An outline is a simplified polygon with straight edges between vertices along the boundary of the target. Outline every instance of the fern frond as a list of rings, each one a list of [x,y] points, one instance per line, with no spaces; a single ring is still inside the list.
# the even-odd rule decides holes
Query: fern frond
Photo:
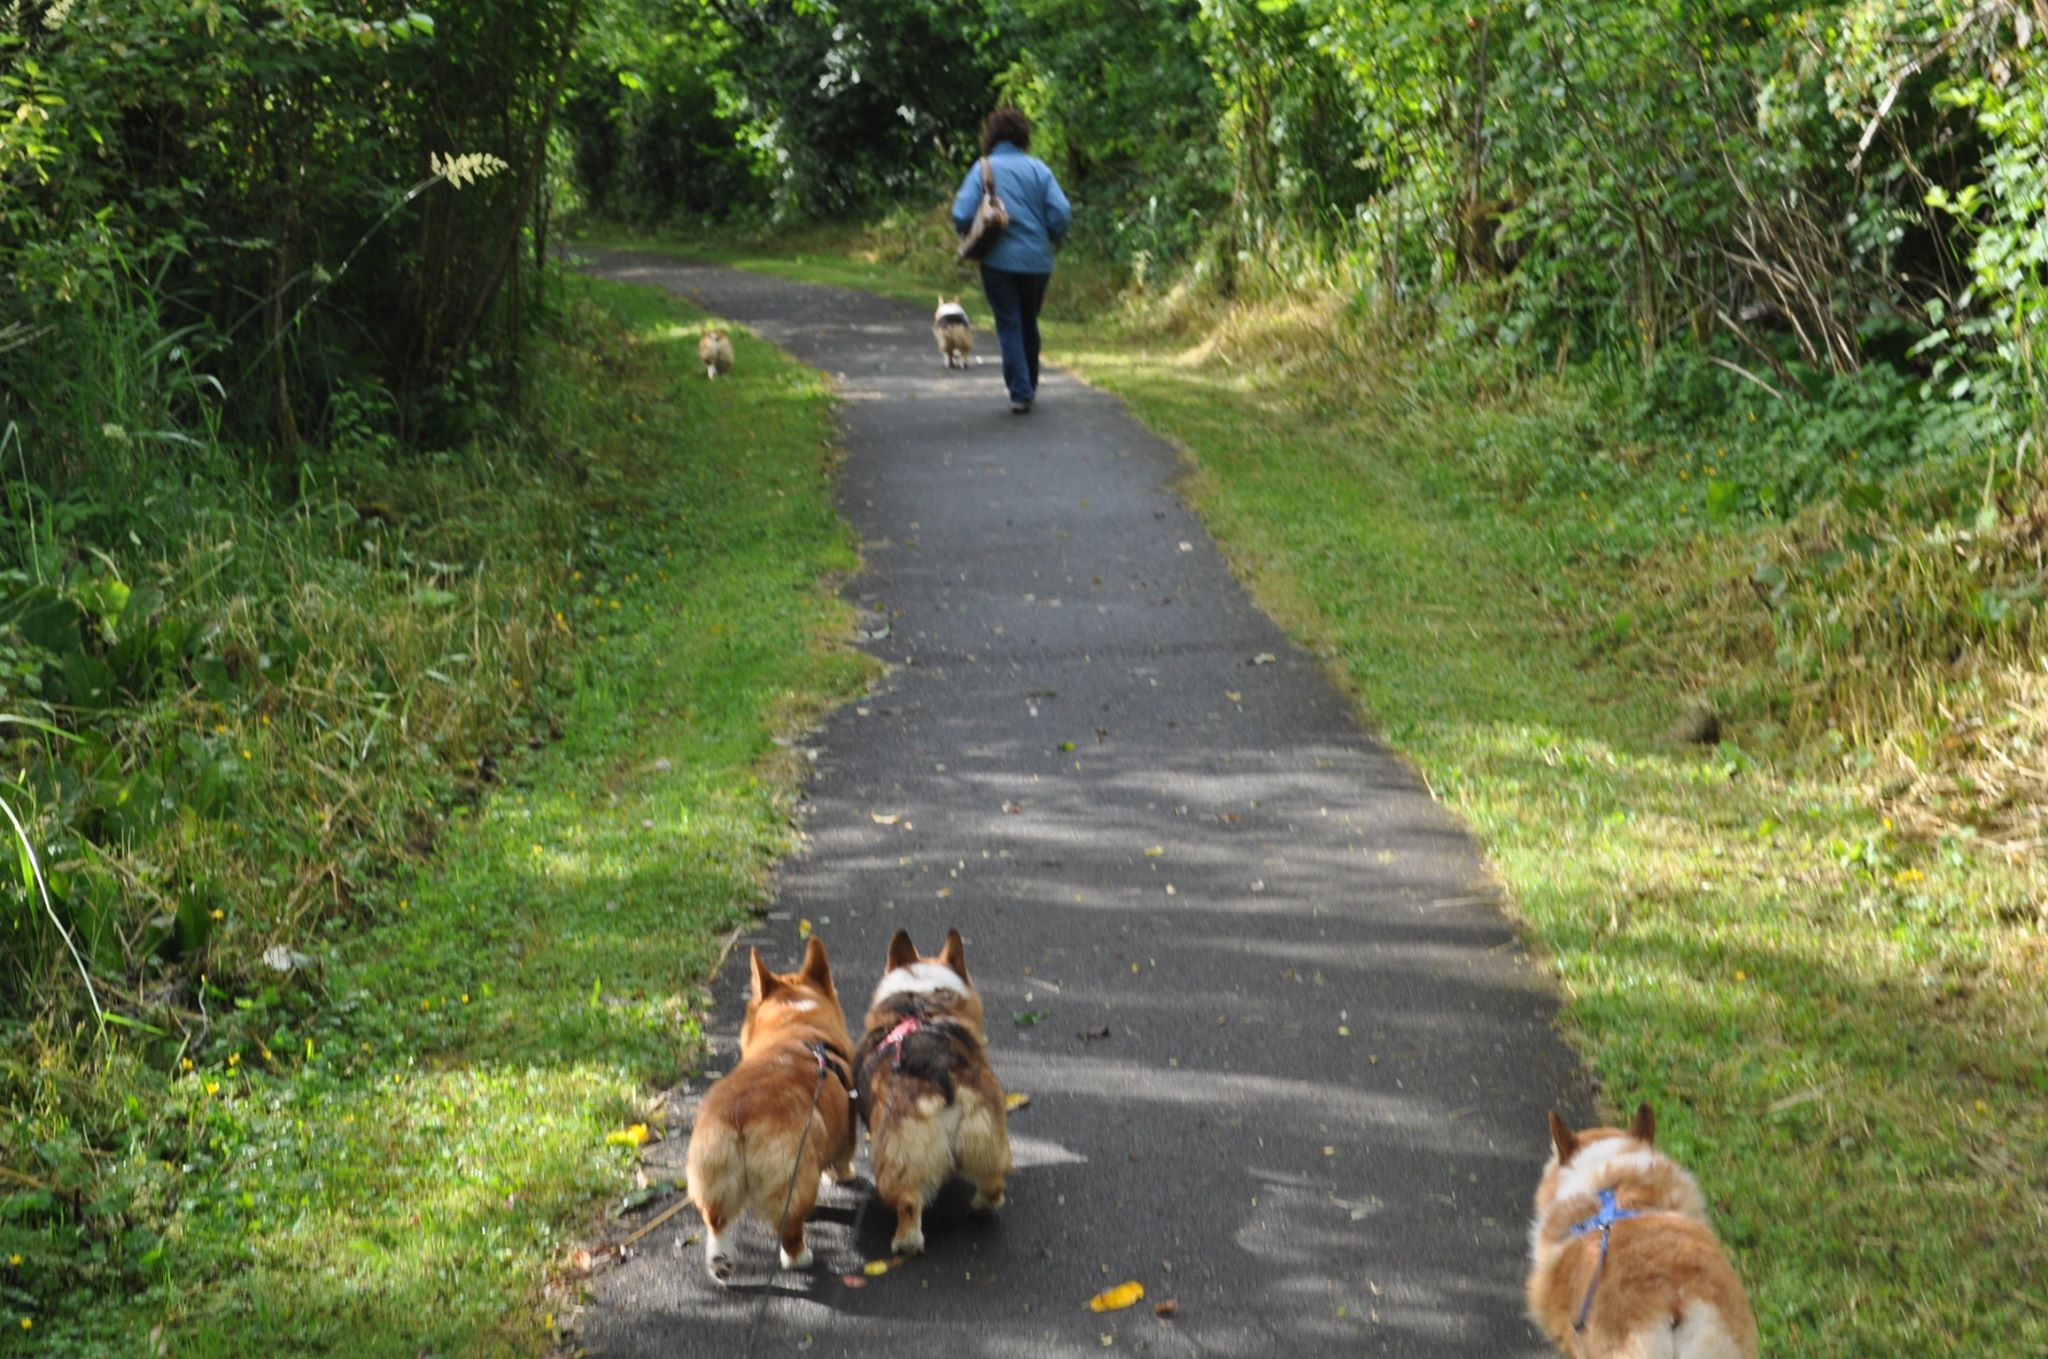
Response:
[[[444,179],[453,187],[459,189],[469,182],[488,178],[508,168],[507,162],[489,153],[477,152],[445,158],[436,153],[430,153],[429,164],[435,175]]]

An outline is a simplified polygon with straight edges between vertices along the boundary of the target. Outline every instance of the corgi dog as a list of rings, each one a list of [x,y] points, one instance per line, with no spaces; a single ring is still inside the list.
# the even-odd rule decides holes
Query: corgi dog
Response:
[[[865,1118],[876,1194],[898,1217],[891,1251],[910,1256],[923,1251],[922,1212],[949,1178],[957,1174],[973,1184],[975,1211],[995,1212],[1004,1205],[1011,1154],[1007,1137],[1005,1095],[987,1060],[983,1005],[968,976],[961,935],[950,929],[938,957],[920,957],[907,932],[898,929],[889,944],[886,971],[874,993],[853,1067],[859,1102]]]
[[[729,374],[734,366],[734,350],[729,336],[724,330],[714,329],[706,332],[700,337],[698,348],[699,361],[705,368],[707,379],[714,379],[721,374]]]
[[[1758,1359],[1758,1328],[1741,1284],[1707,1221],[1704,1197],[1692,1176],[1654,1146],[1654,1115],[1644,1103],[1627,1129],[1600,1127],[1574,1132],[1553,1110],[1548,1117],[1554,1150],[1536,1192],[1526,1299],[1530,1317],[1563,1355],[1577,1359]]]
[[[960,368],[969,367],[973,346],[972,331],[967,313],[957,298],[949,301],[940,295],[933,319],[933,336],[948,369],[954,368],[956,357]]]
[[[821,1172],[839,1183],[851,1179],[856,1133],[852,1109],[851,1042],[824,945],[813,936],[799,971],[783,975],[769,971],[756,950],[750,950],[751,989],[740,1037],[740,1062],[705,1093],[686,1153],[688,1198],[704,1220],[707,1271],[721,1284],[730,1280],[736,1265],[736,1224],[749,1208],[779,1233],[781,1268],[806,1269],[813,1261],[804,1233],[819,1192]]]

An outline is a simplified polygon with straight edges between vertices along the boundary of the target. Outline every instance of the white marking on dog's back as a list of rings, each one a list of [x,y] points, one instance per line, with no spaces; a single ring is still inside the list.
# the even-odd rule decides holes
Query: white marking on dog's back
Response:
[[[967,324],[968,318],[963,305],[956,303],[947,303],[938,308],[935,319],[940,324],[954,323]]]
[[[942,964],[921,961],[887,972],[875,991],[871,1004],[877,1004],[890,996],[912,994],[930,994],[941,991],[951,991],[964,996],[971,990],[963,978]]]
[[[1631,1138],[1604,1138],[1585,1146],[1574,1157],[1558,1185],[1557,1200],[1596,1194],[1599,1189],[1637,1175],[1647,1175],[1669,1158]]]

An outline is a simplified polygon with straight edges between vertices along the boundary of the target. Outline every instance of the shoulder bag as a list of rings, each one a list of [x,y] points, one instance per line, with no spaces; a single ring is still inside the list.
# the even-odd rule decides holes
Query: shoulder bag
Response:
[[[971,224],[961,239],[957,253],[959,259],[965,261],[983,260],[995,247],[1010,222],[1008,211],[997,194],[991,166],[985,156],[980,162],[983,187],[983,194]]]

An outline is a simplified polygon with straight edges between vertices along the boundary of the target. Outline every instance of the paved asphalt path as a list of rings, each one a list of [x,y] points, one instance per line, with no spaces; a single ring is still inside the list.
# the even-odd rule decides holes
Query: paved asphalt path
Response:
[[[1520,1315],[1528,1201],[1546,1149],[1545,1108],[1587,1112],[1586,1080],[1551,1028],[1552,1006],[1495,905],[1475,845],[1408,769],[1369,737],[1315,664],[1253,606],[1175,490],[1177,455],[1108,396],[1049,370],[1033,414],[1009,413],[992,335],[976,332],[985,366],[946,371],[918,307],[648,255],[602,253],[596,272],[678,291],[836,377],[844,397],[842,509],[862,540],[866,569],[849,587],[891,672],[872,696],[835,714],[814,738],[817,772],[799,812],[809,845],[779,870],[771,915],[746,937],[779,966],[794,966],[804,918],[828,944],[854,1033],[897,926],[931,953],[955,924],[987,1006],[997,1076],[1032,1101],[1009,1121],[1016,1162],[1007,1211],[983,1223],[952,1193],[927,1215],[928,1254],[855,1289],[841,1278],[887,1253],[891,1213],[859,1210],[869,1182],[828,1189],[810,1229],[817,1268],[775,1275],[769,1228],[747,1225],[737,1287],[708,1280],[695,1213],[685,1210],[592,1284],[576,1338],[596,1355],[1099,1355],[1106,1347],[1167,1355],[1537,1356],[1547,1352]],[[730,1065],[744,988],[744,945],[717,981],[715,1074]],[[1129,1278],[1147,1289],[1138,1307],[1096,1315],[1086,1300]],[[679,1178],[685,1141],[680,1131],[649,1159]],[[744,368],[719,398],[749,399]]]

